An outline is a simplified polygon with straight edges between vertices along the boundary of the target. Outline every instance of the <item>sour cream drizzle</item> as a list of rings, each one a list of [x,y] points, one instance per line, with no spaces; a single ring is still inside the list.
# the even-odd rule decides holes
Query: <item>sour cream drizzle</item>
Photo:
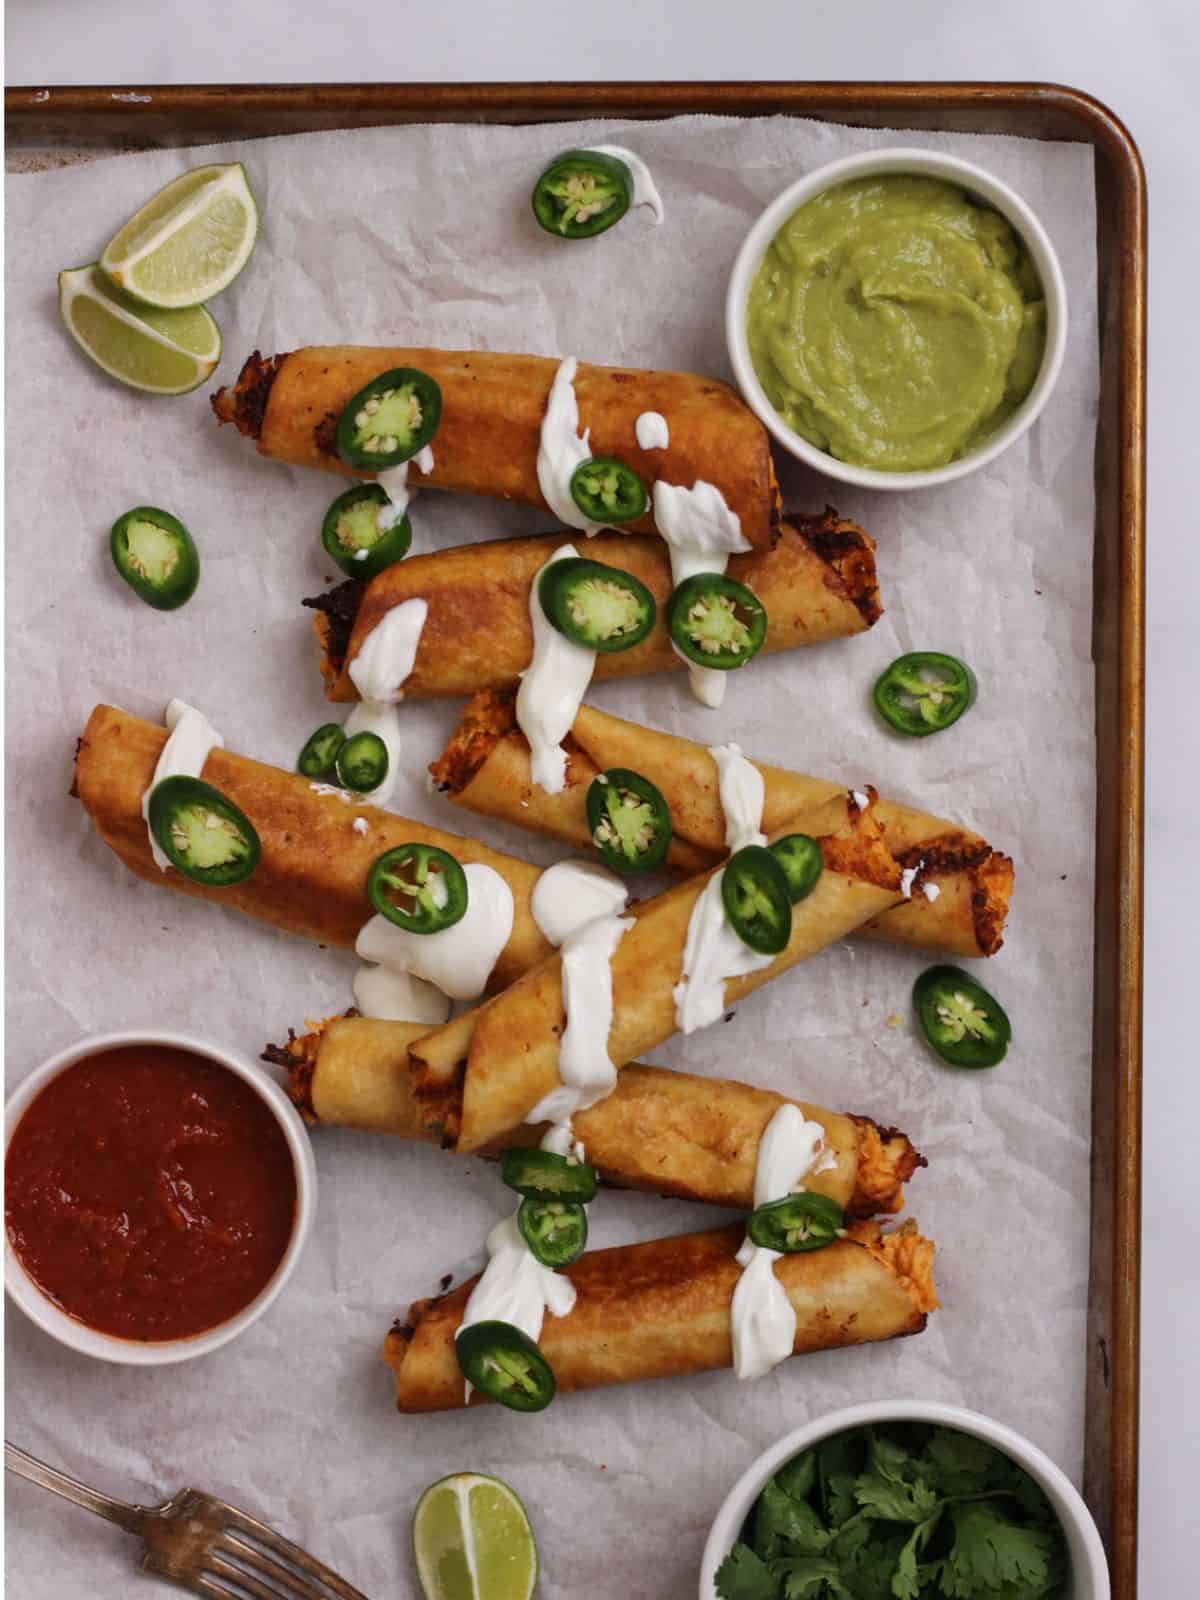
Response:
[[[383,782],[370,792],[371,801],[382,806],[390,797],[399,778],[401,751],[400,720],[395,707],[403,698],[403,685],[412,672],[428,610],[425,599],[410,599],[388,611],[368,634],[348,669],[361,698],[347,719],[344,730],[348,738],[359,732],[373,732],[381,738],[388,752],[388,770]]]
[[[164,721],[170,733],[160,754],[150,785],[142,795],[141,812],[146,822],[151,853],[159,871],[165,871],[171,865],[149,825],[149,801],[154,788],[166,778],[177,776],[199,777],[212,748],[224,748],[223,738],[200,712],[179,699],[173,699],[167,706]]]
[[[569,1123],[573,1116],[605,1099],[617,1085],[617,1071],[608,1054],[607,1044],[613,1016],[611,961],[620,940],[633,923],[633,918],[621,918],[611,913],[595,918],[570,934],[562,946],[562,988],[566,1020],[560,1043],[558,1067],[560,1083],[532,1108],[525,1119],[531,1123]]]
[[[531,908],[540,931],[562,949],[562,988],[566,1022],[560,1045],[559,1068],[560,1084],[530,1110],[526,1123],[550,1122],[540,1148],[581,1163],[585,1158],[584,1145],[573,1136],[572,1115],[605,1099],[616,1085],[617,1072],[606,1050],[613,1009],[610,959],[632,920],[619,918],[629,893],[620,879],[593,864],[567,861],[546,870],[535,887]],[[494,1227],[487,1240],[488,1263],[467,1303],[458,1333],[474,1322],[496,1319],[515,1325],[537,1342],[546,1310],[559,1317],[568,1314],[575,1302],[575,1289],[568,1279],[535,1260],[512,1216]]]
[[[660,413],[653,411],[640,413],[635,422],[635,436],[638,447],[644,450],[669,448],[670,439],[669,428],[665,417]]]
[[[773,1271],[782,1253],[754,1245],[747,1236],[736,1257],[743,1270],[733,1295],[731,1310],[734,1368],[739,1381],[762,1377],[792,1353],[795,1338],[796,1316],[786,1290]],[[754,1195],[754,1208],[786,1197],[800,1187],[802,1178],[836,1165],[836,1157],[824,1148],[824,1129],[820,1124],[806,1119],[798,1106],[789,1103],[778,1108],[761,1136],[757,1158]]]
[[[563,525],[592,536],[604,526],[588,519],[575,502],[570,490],[570,481],[576,469],[591,456],[589,444],[590,430],[579,433],[579,415],[574,383],[578,365],[574,356],[560,360],[552,383],[540,431],[537,472],[540,491],[549,508]]]
[[[546,616],[539,598],[539,577],[551,563],[578,556],[575,547],[568,543],[558,548],[534,578],[530,588],[529,611],[533,636],[533,657],[522,675],[515,706],[516,721],[530,744],[532,780],[550,795],[560,793],[565,786],[566,756],[560,745],[574,723],[594,670],[595,652],[580,646],[555,629]]]
[[[487,1266],[469,1296],[456,1336],[473,1323],[496,1320],[515,1326],[535,1342],[539,1339],[546,1310],[557,1317],[567,1316],[575,1304],[576,1292],[570,1279],[537,1261],[520,1234],[515,1213],[495,1225],[486,1239]],[[472,1389],[468,1383],[466,1391],[468,1400]]]
[[[653,486],[653,503],[656,526],[669,547],[673,588],[698,573],[724,573],[730,554],[747,552],[752,548],[742,534],[738,515],[729,508],[720,489],[706,480],[697,480],[690,489],[658,479]],[[691,664],[689,674],[693,692],[704,705],[715,708],[722,704],[728,673]]]
[[[512,932],[514,909],[513,895],[503,876],[485,864],[469,863],[463,867],[468,889],[468,906],[459,923],[426,936],[411,933],[376,913],[359,932],[354,949],[361,960],[380,964],[395,973],[409,973],[434,985],[452,999],[471,1000],[482,994],[491,973]]]
[[[693,909],[687,929],[681,978],[673,991],[677,1028],[686,1035],[715,1022],[723,1014],[725,981],[760,970],[771,964],[775,957],[751,950],[732,929],[725,914],[721,888],[723,869],[708,880]],[[766,843],[761,827],[765,790],[762,774],[744,757],[736,744],[709,749],[718,769],[720,796],[725,818],[727,848],[733,851],[748,845]]]
[[[624,162],[629,169],[633,180],[632,207],[645,205],[651,208],[656,224],[661,224],[664,218],[664,209],[661,197],[646,164],[636,153],[618,145],[595,145],[587,148],[595,152],[612,156]]]
[[[385,490],[389,500],[379,506],[376,513],[376,527],[381,532],[386,532],[401,521],[417,491],[408,486],[409,468],[414,465],[427,477],[434,468],[434,455],[431,445],[427,444],[411,458],[377,474],[375,481]],[[356,559],[366,559],[368,552],[364,550],[357,554]]]
[[[628,899],[628,887],[615,874],[593,862],[565,860],[548,867],[538,879],[531,896],[531,913],[537,926],[549,943],[558,948],[571,934],[596,917],[623,911]]]
[[[448,1020],[451,1007],[450,998],[432,984],[407,971],[397,972],[382,966],[364,966],[360,967],[353,980],[353,990],[356,1008],[365,1017],[439,1026]]]

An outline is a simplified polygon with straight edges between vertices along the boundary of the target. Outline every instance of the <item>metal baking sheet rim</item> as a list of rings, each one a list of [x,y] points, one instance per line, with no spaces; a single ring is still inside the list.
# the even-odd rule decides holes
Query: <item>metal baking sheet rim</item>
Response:
[[[1108,1547],[1115,1597],[1136,1595],[1139,1357],[1143,818],[1144,796],[1144,533],[1145,521],[1146,183],[1138,147],[1115,113],[1083,91],[1053,83],[705,83],[32,86],[6,89],[7,164],[10,171],[31,171],[130,150],[330,128],[436,121],[514,123],[609,116],[653,119],[695,113],[747,116],[791,115],[860,125],[1005,133],[1088,142],[1096,150],[1101,396],[1097,433],[1093,619],[1098,787],[1093,1044],[1092,1200],[1084,1491]]]

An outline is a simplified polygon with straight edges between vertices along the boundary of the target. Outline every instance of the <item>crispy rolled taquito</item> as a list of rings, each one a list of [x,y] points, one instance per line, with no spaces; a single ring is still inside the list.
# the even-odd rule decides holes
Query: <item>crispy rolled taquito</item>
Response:
[[[546,1316],[538,1344],[553,1369],[559,1393],[618,1383],[691,1374],[732,1365],[731,1300],[741,1271],[735,1259],[745,1228],[734,1227],[587,1253],[565,1272],[577,1290],[575,1306],[567,1316]],[[782,1256],[774,1267],[797,1315],[793,1354],[879,1341],[920,1332],[938,1303],[933,1280],[934,1245],[910,1222],[886,1234],[873,1222],[855,1222],[844,1237],[820,1251]],[[455,1336],[475,1279],[440,1297],[415,1302],[388,1334],[382,1356],[395,1373],[397,1406],[403,1413],[455,1409],[465,1405],[465,1384],[455,1356]],[[487,1402],[475,1393],[471,1405]]]
[[[707,869],[725,854],[725,824],[715,763],[705,746],[582,706],[564,746],[568,754],[565,789],[553,796],[531,781],[528,743],[516,725],[512,694],[486,691],[473,697],[441,756],[429,766],[436,785],[454,802],[474,812],[591,849],[584,799],[597,773],[615,767],[639,771],[659,788],[671,809],[673,834],[666,865],[689,875]],[[1014,876],[1013,862],[972,831],[916,809],[881,799],[872,812],[901,868],[915,869],[908,899],[858,930],[863,934],[966,957],[990,956],[1000,949]],[[764,831],[782,830],[792,818],[840,793],[837,783],[756,762],[765,780]]]
[[[253,823],[261,841],[261,860],[247,880],[224,888],[203,887],[171,869],[160,872],[151,854],[141,803],[168,735],[166,729],[115,707],[100,705],[93,711],[78,746],[73,787],[101,836],[131,871],[147,881],[240,910],[280,928],[326,943],[351,947],[373,910],[365,892],[370,865],[387,849],[415,840],[451,851],[460,861],[486,864],[502,875],[513,893],[513,931],[492,972],[490,987],[499,988],[552,952],[532,918],[529,900],[540,870],[468,838],[445,832],[360,802],[301,777],[219,748],[210,751],[202,776],[235,803]],[[353,826],[360,816],[367,824],[365,833]]]
[[[512,689],[533,655],[528,591],[537,572],[571,534],[553,534],[513,540],[491,541],[416,556],[390,566],[367,585],[351,579],[303,603],[313,609],[326,693],[335,702],[359,698],[348,668],[365,639],[389,610],[415,597],[427,601],[428,612],[405,693],[408,698],[463,696],[480,689]],[[829,508],[822,517],[798,518],[783,526],[776,548],[730,558],[729,574],[755,591],[767,611],[766,653],[826,642],[865,631],[882,613],[875,573],[874,543],[862,529]],[[598,680],[686,668],[688,664],[673,650],[664,616],[673,585],[670,564],[662,541],[603,533],[588,541],[575,535],[576,546],[587,558],[631,572],[653,593],[659,610],[655,626],[642,642],[628,650],[598,654],[594,673]]]
[[[575,1135],[584,1142],[589,1162],[612,1184],[736,1208],[752,1209],[758,1146],[765,1127],[787,1098],[769,1090],[635,1063],[625,1067],[611,1096],[572,1118]],[[413,1099],[407,1047],[428,1030],[425,1025],[342,1016],[316,1025],[303,1035],[289,1034],[287,1045],[266,1047],[263,1058],[287,1068],[291,1095],[307,1121],[393,1134],[406,1140],[430,1140]],[[836,1164],[805,1179],[806,1188],[828,1195],[854,1218],[896,1212],[902,1207],[904,1185],[925,1161],[904,1134],[865,1117],[834,1112],[797,1100],[806,1118],[819,1122]],[[524,1125],[498,1139],[487,1153],[496,1154],[512,1144],[537,1144],[546,1128]]]
[[[335,432],[340,413],[357,392],[391,368],[416,368],[434,377],[442,392],[442,415],[432,442],[434,463],[428,475],[413,467],[412,484],[501,498],[549,510],[538,483],[540,433],[559,360],[532,355],[387,347],[338,346],[309,348],[267,358],[252,354],[232,388],[221,388],[211,399],[217,418],[257,441],[259,453],[286,463],[354,475],[335,453]],[[780,502],[765,428],[728,384],[697,374],[603,367],[579,363],[574,380],[580,432],[588,431],[592,456],[620,458],[649,486],[659,478],[688,487],[702,479],[714,483],[739,520],[743,537],[756,548],[770,547],[777,534]],[[669,443],[665,448],[641,449],[634,426],[643,412],[660,412],[669,422]],[[654,532],[653,511],[627,525],[628,532]]]
[[[409,1047],[415,1097],[422,1120],[435,1134],[464,1153],[479,1149],[521,1123],[543,1097],[559,1086],[558,1053],[564,1018],[560,957],[556,954],[529,971],[501,995],[428,1033]],[[763,969],[725,981],[725,1004],[731,1004],[901,900],[900,872],[869,809],[860,810],[849,797],[839,796],[804,817],[804,827],[821,845],[825,868],[813,892],[793,908],[789,945]],[[611,964],[613,1019],[607,1043],[610,1060],[619,1069],[668,1038],[677,1029],[673,991],[681,978],[689,919],[711,873],[684,883],[630,909],[634,922],[618,943]]]

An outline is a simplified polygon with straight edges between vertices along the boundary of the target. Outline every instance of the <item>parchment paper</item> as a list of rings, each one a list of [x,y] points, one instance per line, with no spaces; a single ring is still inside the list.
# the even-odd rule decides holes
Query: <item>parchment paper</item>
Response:
[[[232,381],[245,354],[329,341],[477,346],[728,374],[722,329],[725,279],[750,221],[790,180],[832,157],[896,142],[931,145],[978,160],[1025,195],[1054,236],[1071,294],[1071,337],[1060,385],[1040,424],[997,463],[953,487],[923,493],[859,495],[783,465],[789,504],[817,510],[828,498],[876,534],[886,615],[867,637],[762,660],[731,684],[724,711],[704,711],[679,677],[597,687],[594,702],[619,714],[879,791],[971,824],[1017,859],[1017,885],[1007,945],[982,974],[1011,1011],[1016,1041],[1002,1068],[978,1075],[943,1070],[912,1035],[908,998],[921,954],[861,943],[836,947],[740,1006],[733,1021],[661,1049],[655,1059],[754,1081],[903,1126],[931,1161],[910,1187],[911,1210],[937,1241],[941,1310],[921,1338],[795,1360],[752,1386],[723,1373],[569,1397],[534,1419],[499,1411],[401,1419],[377,1350],[396,1312],[479,1265],[485,1233],[507,1203],[494,1169],[379,1137],[318,1131],[321,1215],[290,1289],[252,1331],[209,1359],[157,1371],[110,1367],[64,1351],[16,1313],[8,1318],[10,1437],[85,1480],[141,1501],[190,1483],[230,1497],[314,1549],[376,1599],[418,1594],[408,1552],[409,1516],[423,1486],[457,1468],[498,1473],[524,1496],[540,1542],[544,1594],[681,1600],[692,1593],[708,1523],[737,1474],[785,1429],[851,1401],[911,1395],[969,1403],[1027,1432],[1077,1478],[1081,1464],[1088,1196],[1093,768],[1091,639],[1092,441],[1098,391],[1092,161],[1086,147],[981,137],[854,131],[792,120],[690,119],[523,129],[432,127],[318,135],[118,158],[10,180],[8,292],[8,1045],[11,1082],[79,1035],[142,1023],[188,1029],[253,1055],[293,1024],[349,1005],[352,959],[133,880],[94,835],[68,791],[73,745],[94,703],[106,699],[156,719],[172,694],[204,708],[233,748],[286,767],[325,712],[303,596],[328,580],[316,533],[336,479],[268,463],[209,414],[208,385],[185,399],[143,398],[108,381],[76,353],[55,314],[56,270],[95,258],[119,223],[170,177],[201,161],[245,160],[263,215],[253,262],[213,307],[226,341],[218,380]],[[558,149],[602,139],[634,146],[649,162],[667,205],[662,228],[641,211],[597,243],[561,246],[538,231],[527,206],[533,178]],[[122,1534],[24,1485],[12,1490],[8,1570],[21,1600],[125,1594],[131,1551]],[[112,572],[106,532],[119,512],[146,501],[173,509],[194,531],[204,562],[199,594],[181,613],[160,616],[134,599]],[[970,659],[982,685],[978,705],[952,732],[923,742],[889,737],[869,711],[869,685],[896,653],[934,647]],[[408,771],[392,805],[546,861],[556,849],[471,818],[427,794],[424,774],[458,706],[406,708]],[[496,503],[428,494],[415,502],[416,549],[548,528],[547,518]],[[710,1208],[605,1193],[591,1210],[595,1246],[716,1224]]]

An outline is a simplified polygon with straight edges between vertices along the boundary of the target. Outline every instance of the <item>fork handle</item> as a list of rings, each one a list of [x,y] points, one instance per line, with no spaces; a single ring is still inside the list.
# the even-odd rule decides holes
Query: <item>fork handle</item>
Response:
[[[148,1512],[146,1508],[131,1505],[98,1492],[57,1469],[53,1468],[6,1440],[5,1445],[5,1465],[6,1469],[134,1533],[143,1533]]]

